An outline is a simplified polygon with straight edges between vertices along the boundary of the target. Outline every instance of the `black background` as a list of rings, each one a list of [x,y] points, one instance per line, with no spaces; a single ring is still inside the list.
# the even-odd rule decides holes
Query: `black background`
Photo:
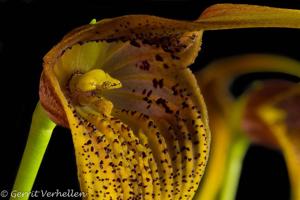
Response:
[[[195,20],[207,6],[226,1],[208,0],[174,0],[124,1],[120,2],[114,1],[83,1],[75,2],[71,1],[47,0],[43,1],[31,0],[16,1],[8,0],[0,0],[0,76],[1,106],[0,153],[1,157],[0,164],[1,168],[0,175],[0,190],[4,189],[11,190],[27,137],[31,116],[38,99],[38,90],[39,78],[42,68],[42,56],[69,31],[74,28],[87,23],[93,18],[99,19],[129,14],[149,14],[179,19]],[[245,30],[209,31],[204,34],[202,50],[191,69],[197,70],[214,60],[223,57],[245,53],[272,53],[284,55],[300,60],[299,30],[283,29],[249,29]],[[246,157],[244,170],[242,174],[238,192],[237,199],[289,199],[289,183],[286,168],[281,154],[275,151],[268,150],[262,147],[253,146]],[[36,181],[34,188],[53,191],[57,189],[64,190],[72,188],[79,191],[76,173],[76,168],[71,135],[67,129],[57,127],[54,132]],[[231,3],[247,3],[300,9],[300,1],[280,0],[252,0],[244,1],[231,1]],[[235,90],[239,94],[252,78],[242,79]]]

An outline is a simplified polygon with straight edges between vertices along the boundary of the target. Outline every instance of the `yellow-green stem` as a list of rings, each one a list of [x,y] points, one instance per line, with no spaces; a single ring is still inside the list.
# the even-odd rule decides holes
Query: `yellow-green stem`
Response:
[[[40,103],[38,103],[33,114],[32,119],[30,130],[27,142],[25,149],[15,182],[13,187],[12,194],[19,192],[20,195],[11,195],[10,199],[19,200],[27,200],[30,196],[30,192],[32,188],[46,149],[52,134],[53,129],[55,128],[56,124],[49,119],[46,113],[42,107]]]
[[[227,173],[225,176],[223,185],[220,194],[220,200],[234,200],[235,198],[238,187],[241,172],[243,164],[243,161],[249,146],[249,141],[247,138],[243,137],[239,137],[234,141],[229,151],[228,161],[227,164]]]

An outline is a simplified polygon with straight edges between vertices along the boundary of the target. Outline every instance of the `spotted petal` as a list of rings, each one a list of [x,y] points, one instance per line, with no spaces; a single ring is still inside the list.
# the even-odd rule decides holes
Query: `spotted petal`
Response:
[[[59,111],[59,116],[53,116],[57,122],[71,129],[74,143],[81,189],[89,195],[88,199],[98,198],[103,199],[169,199],[192,198],[203,174],[209,149],[209,133],[206,110],[204,103],[195,79],[187,66],[193,62],[200,48],[201,40],[201,31],[189,31],[194,29],[181,22],[146,16],[141,21],[139,16],[124,16],[124,17],[101,21],[94,25],[89,25],[71,32],[55,47],[45,57],[44,70],[41,81],[41,99],[44,106],[49,113],[53,113],[46,101],[51,101]]]

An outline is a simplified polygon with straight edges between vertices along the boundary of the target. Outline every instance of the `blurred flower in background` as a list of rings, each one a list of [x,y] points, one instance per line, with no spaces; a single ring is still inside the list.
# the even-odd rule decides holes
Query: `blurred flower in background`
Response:
[[[292,199],[300,199],[300,164],[299,160],[300,152],[300,122],[300,90],[299,83],[283,80],[260,80],[253,83],[249,89],[245,90],[243,94],[238,97],[234,97],[230,89],[235,79],[243,75],[254,73],[269,73],[273,72],[291,75],[300,78],[300,62],[284,57],[272,55],[260,54],[252,54],[233,57],[218,60],[209,65],[203,70],[195,73],[207,104],[210,121],[210,125],[212,136],[211,154],[209,160],[208,166],[202,186],[202,190],[199,190],[199,199],[234,199],[236,190],[238,186],[240,171],[242,169],[243,159],[248,150],[249,144],[254,143],[273,149],[280,150],[284,156],[289,171],[289,175],[292,188]]]

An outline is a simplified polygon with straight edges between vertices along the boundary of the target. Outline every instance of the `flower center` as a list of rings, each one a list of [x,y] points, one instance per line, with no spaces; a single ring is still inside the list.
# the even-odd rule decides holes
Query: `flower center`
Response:
[[[73,75],[69,83],[70,93],[71,91],[71,97],[75,104],[84,107],[88,108],[90,112],[93,112],[106,114],[110,114],[112,110],[113,106],[112,102],[103,97],[102,93],[106,90],[115,89],[122,87],[121,83],[118,79],[113,78],[102,70],[100,69],[94,69],[83,74],[79,73],[73,74]]]

